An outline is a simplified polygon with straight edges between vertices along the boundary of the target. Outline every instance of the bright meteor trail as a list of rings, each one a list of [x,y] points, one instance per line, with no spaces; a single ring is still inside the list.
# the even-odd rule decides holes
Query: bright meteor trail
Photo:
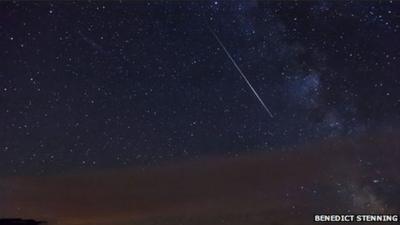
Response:
[[[270,110],[266,105],[262,99],[260,97],[247,78],[235,61],[222,42],[213,30],[210,29],[210,31],[213,35],[226,54],[233,64],[252,91],[261,104],[267,112],[272,119],[273,117],[273,115]]]

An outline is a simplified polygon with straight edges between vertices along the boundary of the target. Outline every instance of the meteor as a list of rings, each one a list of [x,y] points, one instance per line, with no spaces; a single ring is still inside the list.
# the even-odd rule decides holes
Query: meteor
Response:
[[[269,108],[266,105],[254,88],[249,81],[236,62],[226,48],[215,32],[213,30],[209,29],[212,34],[223,50],[240,74],[256,97],[263,107],[267,112],[272,119],[273,117],[273,115]]]

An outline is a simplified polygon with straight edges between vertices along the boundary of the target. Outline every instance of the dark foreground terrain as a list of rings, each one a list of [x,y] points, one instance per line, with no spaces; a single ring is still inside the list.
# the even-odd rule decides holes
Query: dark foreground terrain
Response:
[[[14,218],[10,218],[8,219],[0,219],[0,225],[37,225],[44,224],[46,223],[42,221],[28,220]]]

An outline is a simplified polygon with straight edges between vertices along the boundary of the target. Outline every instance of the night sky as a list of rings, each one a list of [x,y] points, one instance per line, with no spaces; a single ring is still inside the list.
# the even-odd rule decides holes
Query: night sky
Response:
[[[263,217],[273,210],[304,216],[309,223],[317,209],[370,212],[390,212],[400,209],[400,201],[391,200],[400,194],[400,183],[397,164],[400,157],[400,3],[393,1],[334,1],[283,2],[275,1],[102,2],[0,2],[0,201],[0,216],[56,221],[60,224],[100,224],[98,215],[109,215],[103,224],[162,224],[266,224],[259,221],[271,221]],[[219,38],[261,99],[272,112],[273,118],[269,115],[216,39],[212,32]],[[260,203],[260,196],[281,192],[286,200],[290,194],[301,196],[288,202],[273,194],[276,208]],[[82,204],[82,195],[91,209],[76,207]],[[258,219],[243,217],[240,213],[245,211]],[[61,190],[67,186],[71,191],[63,197]],[[220,202],[221,208],[212,207],[214,201]],[[121,205],[114,199],[129,199]],[[332,207],[320,204],[333,200]],[[206,183],[217,183],[214,189]],[[75,207],[80,213],[71,213]],[[251,198],[257,203],[249,204]]]

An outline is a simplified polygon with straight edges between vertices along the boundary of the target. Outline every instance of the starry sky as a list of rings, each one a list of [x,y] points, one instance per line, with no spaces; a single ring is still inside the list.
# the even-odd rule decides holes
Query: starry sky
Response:
[[[256,186],[275,189],[289,184],[302,190],[307,187],[284,171],[300,171],[300,178],[310,171],[321,170],[332,175],[328,181],[294,200],[303,203],[312,196],[319,200],[336,198],[318,193],[328,190],[337,195],[337,185],[345,182],[352,204],[367,201],[372,208],[382,210],[398,209],[400,202],[384,202],[400,190],[400,182],[392,167],[399,158],[400,144],[398,140],[400,124],[400,44],[400,3],[393,1],[309,1],[305,2],[236,0],[216,1],[87,2],[0,2],[0,176],[4,181],[0,186],[0,197],[14,203],[13,207],[0,206],[7,215],[38,217],[45,220],[63,218],[59,224],[99,224],[98,220],[84,220],[86,214],[74,219],[68,216],[75,204],[55,195],[65,178],[77,186],[69,193],[76,197],[90,192],[97,183],[104,186],[101,190],[109,196],[120,192],[133,197],[122,207],[113,206],[114,217],[125,217],[120,224],[130,224],[125,216],[131,210],[137,210],[142,224],[152,224],[158,212],[167,213],[175,222],[186,204],[190,205],[186,216],[206,211],[207,216],[197,224],[215,224],[216,215],[209,215],[206,199],[221,195],[224,208],[232,195],[220,191],[221,187],[235,186],[232,192],[246,193]],[[249,183],[232,178],[218,184],[216,190],[206,188],[203,200],[193,197],[207,182],[207,172],[223,170],[217,180],[229,173],[230,168],[242,177],[250,176]],[[215,38],[214,31],[261,98],[272,112],[270,117]],[[129,185],[122,181],[130,178],[142,184],[141,188],[154,186],[166,187],[147,192],[111,188],[109,184]],[[282,172],[282,178],[271,175],[268,184],[258,182],[257,169],[250,165],[255,159],[262,169]],[[20,211],[24,202],[21,187],[30,187],[32,209],[38,204],[38,211]],[[170,187],[157,178],[165,176],[167,184],[183,178],[189,189],[181,197],[177,191],[181,185]],[[184,202],[169,211],[164,209],[174,202],[164,196],[168,190]],[[344,160],[335,170],[315,159],[330,161]],[[66,206],[51,211],[47,202],[67,201]],[[40,182],[45,183],[42,202],[35,199]],[[336,182],[343,175],[362,179],[355,185],[351,179]],[[314,185],[322,174],[316,174],[305,183]],[[349,175],[343,171],[353,171],[353,167],[369,169]],[[234,204],[243,205],[247,195],[242,195]],[[90,216],[94,211],[107,212],[111,210],[95,208],[87,211]],[[260,203],[256,213],[270,209]],[[101,195],[100,191],[89,197],[89,202]],[[104,205],[116,203],[105,196]],[[183,175],[171,164],[189,172]],[[312,170],[299,166],[311,163]],[[243,224],[258,224],[256,220],[247,221]],[[199,171],[199,163],[209,169]],[[286,206],[277,196],[274,201]],[[285,196],[293,191],[283,188]],[[84,182],[92,177],[93,184]],[[275,165],[273,158],[282,162]],[[294,210],[292,202],[287,209]],[[226,214],[238,213],[233,209]]]

